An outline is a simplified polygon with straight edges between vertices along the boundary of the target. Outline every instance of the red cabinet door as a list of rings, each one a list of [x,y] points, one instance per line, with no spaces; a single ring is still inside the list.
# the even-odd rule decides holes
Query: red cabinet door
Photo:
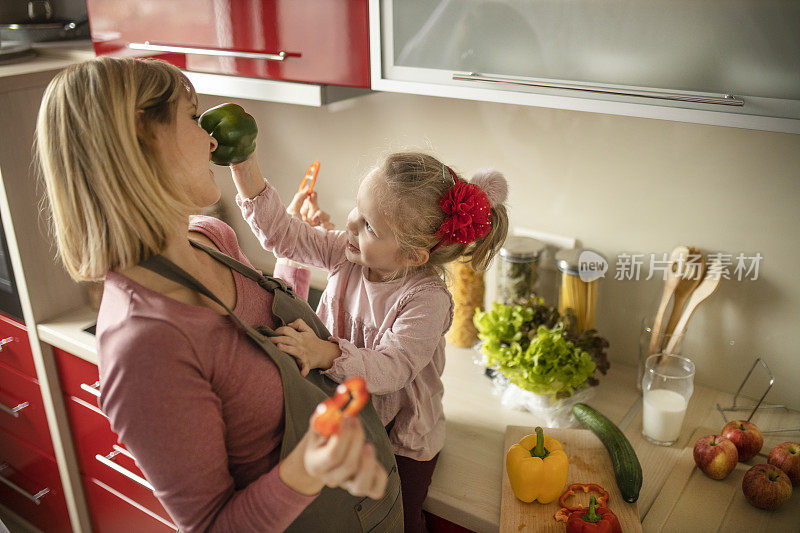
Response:
[[[71,531],[69,517],[56,462],[0,429],[0,502],[43,531],[57,533]]]
[[[55,458],[40,388],[37,381],[6,368],[0,366],[0,427],[37,448],[51,457]]]
[[[186,70],[291,81],[361,87],[370,87],[368,19],[368,0],[136,0],[87,0],[93,42],[97,55],[158,56]],[[130,48],[143,45],[165,47],[166,53]],[[175,52],[175,47],[194,48],[190,53]]]
[[[32,378],[37,378],[26,327],[15,320],[0,314],[0,364],[8,366]]]
[[[62,390],[64,395],[78,398],[92,405],[97,406],[100,392],[99,379],[99,374],[97,365],[58,348],[53,348]]]
[[[171,533],[177,529],[169,522],[151,512],[99,480],[83,476],[83,483],[87,501],[90,511],[93,528],[95,533]]]

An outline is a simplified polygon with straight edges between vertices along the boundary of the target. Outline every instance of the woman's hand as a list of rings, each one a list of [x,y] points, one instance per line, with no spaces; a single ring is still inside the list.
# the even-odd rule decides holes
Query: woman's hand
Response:
[[[302,376],[307,376],[310,370],[316,368],[328,369],[333,365],[333,361],[342,354],[337,343],[319,339],[311,328],[301,319],[298,319],[288,325],[275,329],[279,335],[270,339],[279,349],[291,355],[297,360]]]
[[[334,227],[330,220],[330,215],[319,207],[317,194],[315,191],[308,195],[308,186],[296,193],[291,202],[287,208],[287,213],[294,217],[302,220],[312,226],[320,226],[327,230],[333,229]]]
[[[341,487],[355,496],[376,499],[381,498],[385,491],[388,475],[386,471],[376,459],[374,445],[366,442],[360,418],[354,417],[344,419],[339,431],[328,439],[324,438],[311,429],[305,434],[298,445],[280,465],[279,475],[288,486],[305,494],[313,494],[320,491],[322,486]]]

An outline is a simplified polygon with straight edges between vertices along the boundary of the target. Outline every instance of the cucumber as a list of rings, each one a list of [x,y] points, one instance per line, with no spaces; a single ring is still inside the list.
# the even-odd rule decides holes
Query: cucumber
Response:
[[[635,451],[620,429],[606,417],[593,408],[583,403],[577,403],[572,408],[572,412],[578,420],[594,433],[604,444],[610,456],[619,490],[624,500],[630,503],[637,501],[643,481],[642,469]]]

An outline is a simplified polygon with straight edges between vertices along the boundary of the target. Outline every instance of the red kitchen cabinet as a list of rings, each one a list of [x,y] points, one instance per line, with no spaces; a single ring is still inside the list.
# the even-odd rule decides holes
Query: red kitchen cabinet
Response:
[[[299,82],[368,88],[370,84],[368,13],[368,0],[86,0],[94,46],[98,55],[157,57],[190,71]]]
[[[0,365],[0,428],[40,450],[54,459],[55,456],[40,389],[37,381]]]
[[[19,371],[28,376],[35,379],[37,377],[29,341],[26,327],[15,320],[4,315],[0,314],[0,363]]]
[[[144,533],[171,533],[177,529],[171,524],[113,488],[96,479],[83,476],[83,482],[87,502],[91,511],[91,517],[93,528],[96,533],[127,533],[131,532]]]
[[[55,462],[26,444],[3,431],[0,431],[0,502],[43,531],[57,533],[71,531],[69,516],[57,466]]]
[[[98,400],[100,392],[99,383],[99,373],[97,365],[58,348],[52,347],[55,358],[63,394],[68,397],[75,397],[94,406],[98,406]]]

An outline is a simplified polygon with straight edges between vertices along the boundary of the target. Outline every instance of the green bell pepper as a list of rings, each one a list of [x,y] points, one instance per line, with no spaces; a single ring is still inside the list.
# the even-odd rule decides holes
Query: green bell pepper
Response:
[[[258,130],[256,122],[241,106],[231,103],[225,103],[209,109],[202,114],[199,120],[199,125],[218,141],[218,145],[212,154],[212,160],[215,164],[224,166],[240,163],[248,159],[255,149]]]

